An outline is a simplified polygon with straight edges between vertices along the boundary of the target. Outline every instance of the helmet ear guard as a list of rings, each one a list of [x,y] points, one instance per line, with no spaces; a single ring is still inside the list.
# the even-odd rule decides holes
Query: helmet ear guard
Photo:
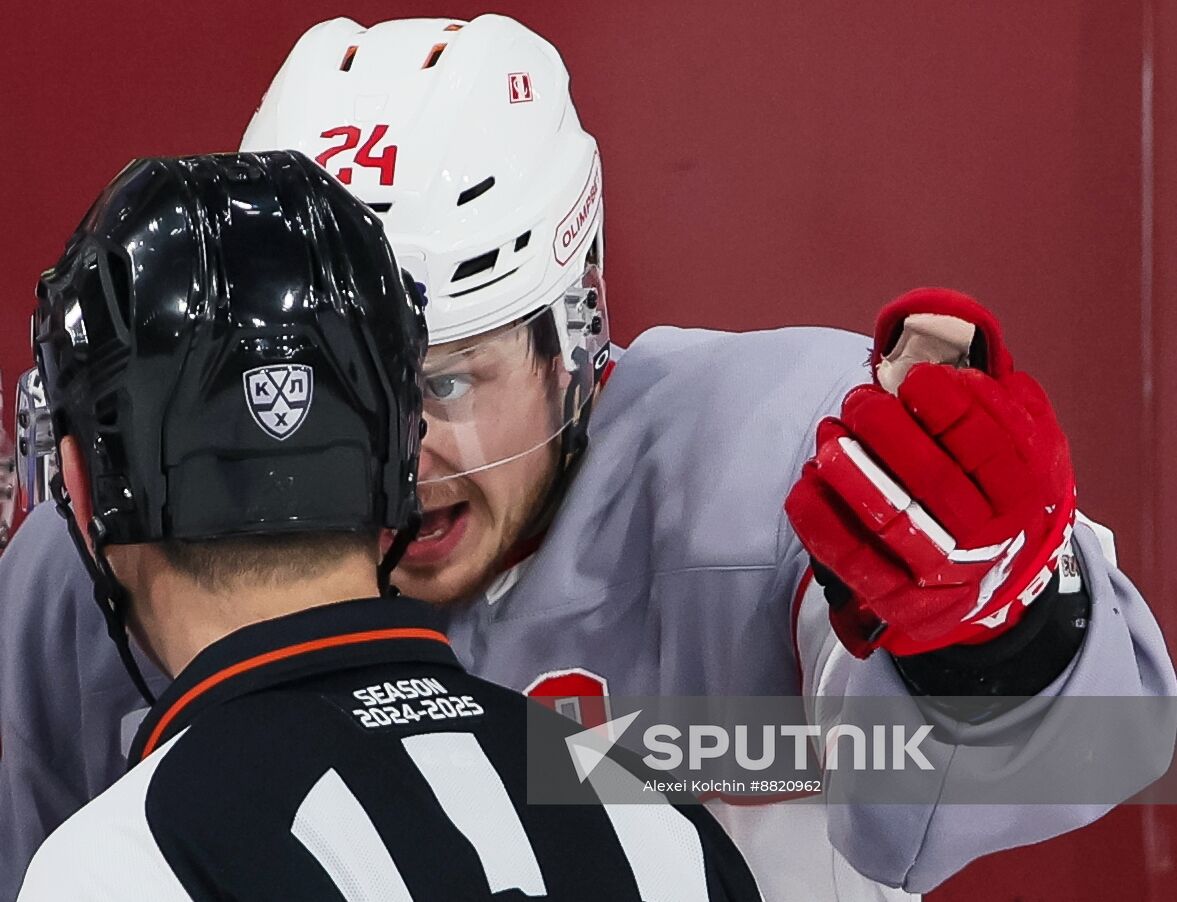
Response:
[[[592,367],[601,351],[609,349],[609,334],[605,303],[603,278],[595,265],[587,265],[581,277],[580,283],[569,287],[551,307],[565,367],[571,372],[586,366]]]
[[[604,281],[598,266],[588,263],[578,285],[566,290],[561,301],[551,307],[557,322],[557,331],[562,340],[562,351],[567,369],[579,375],[570,384],[565,403],[565,427],[563,454],[566,464],[583,452],[588,442],[587,428],[594,391],[601,382],[610,357],[610,345]]]

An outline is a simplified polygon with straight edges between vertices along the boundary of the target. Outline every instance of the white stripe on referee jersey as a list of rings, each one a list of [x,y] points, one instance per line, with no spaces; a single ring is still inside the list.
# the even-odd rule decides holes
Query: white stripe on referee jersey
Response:
[[[642,902],[709,902],[702,843],[695,825],[660,794],[645,792],[643,782],[611,758],[604,757],[594,769],[587,780],[606,798],[641,798],[649,802],[622,804],[604,803],[604,807],[633,872]]]
[[[347,902],[412,902],[412,897],[382,838],[361,804],[335,770],[326,772],[309,792],[297,811],[291,831],[328,873]]]
[[[516,887],[529,896],[546,896],[546,888],[533,848],[502,780],[473,734],[444,732],[408,736],[401,740],[416,766],[427,781],[446,815],[473,846],[481,861],[492,894]]]
[[[149,899],[153,902],[191,902],[191,896],[180,882],[160,849],[147,817],[145,801],[158,767],[187,732],[187,728],[132,769],[108,790],[80,810],[53,833],[38,850],[24,878],[17,902],[60,902],[64,900],[114,900]]]

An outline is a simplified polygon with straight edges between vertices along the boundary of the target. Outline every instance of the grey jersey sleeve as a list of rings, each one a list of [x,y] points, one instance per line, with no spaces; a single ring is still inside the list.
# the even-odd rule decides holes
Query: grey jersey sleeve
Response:
[[[93,597],[92,584],[69,537],[64,521],[48,503],[33,510],[0,560],[0,902],[14,899],[27,864],[44,838],[84,804],[114,782],[125,770],[122,735],[123,724],[146,708],[123,669]],[[153,675],[157,689],[163,678]]]
[[[1079,697],[1156,698],[1177,695],[1177,679],[1160,630],[1143,597],[1108,558],[1093,528],[1080,523],[1075,530],[1076,551],[1093,609],[1083,646],[1069,668],[1040,695],[1043,705],[1024,704],[982,725],[939,723],[943,731],[928,747],[933,760],[951,761],[944,779],[968,780],[982,787],[986,781],[1052,781],[1077,748],[1095,755],[1092,723],[1062,701]],[[863,874],[882,883],[916,892],[927,892],[978,857],[999,850],[1041,841],[1093,822],[1113,807],[1110,803],[1043,804],[948,804],[932,801],[927,804],[831,804],[828,827],[832,843]],[[862,662],[845,652],[830,633],[825,601],[817,584],[805,591],[797,626],[806,696],[813,700],[816,721],[837,720],[839,700],[870,696],[907,697],[907,689],[888,656],[879,653]],[[1175,732],[1171,717],[1163,723],[1140,716],[1118,719],[1114,748],[1136,750],[1137,755],[1117,797],[1122,801],[1164,773],[1172,760]],[[1109,769],[1124,767],[1109,744],[1105,749]],[[926,720],[926,710],[912,719]]]

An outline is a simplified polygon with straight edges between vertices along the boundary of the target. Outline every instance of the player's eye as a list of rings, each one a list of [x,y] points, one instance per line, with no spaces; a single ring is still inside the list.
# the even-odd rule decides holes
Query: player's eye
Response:
[[[454,401],[463,397],[471,389],[474,380],[470,375],[447,374],[427,378],[425,382],[426,392],[429,397],[441,401]]]

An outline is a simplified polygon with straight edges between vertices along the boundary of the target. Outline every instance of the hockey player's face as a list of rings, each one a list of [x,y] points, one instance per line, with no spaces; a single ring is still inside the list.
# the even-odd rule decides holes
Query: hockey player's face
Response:
[[[430,350],[426,365],[425,417],[428,427],[423,443],[419,475],[421,504],[424,516],[418,539],[410,545],[392,580],[406,594],[435,602],[446,603],[470,599],[483,590],[499,571],[503,560],[543,501],[555,475],[559,442],[548,440],[559,431],[564,384],[561,366],[534,353],[527,329],[514,329],[467,348],[442,345]]]

